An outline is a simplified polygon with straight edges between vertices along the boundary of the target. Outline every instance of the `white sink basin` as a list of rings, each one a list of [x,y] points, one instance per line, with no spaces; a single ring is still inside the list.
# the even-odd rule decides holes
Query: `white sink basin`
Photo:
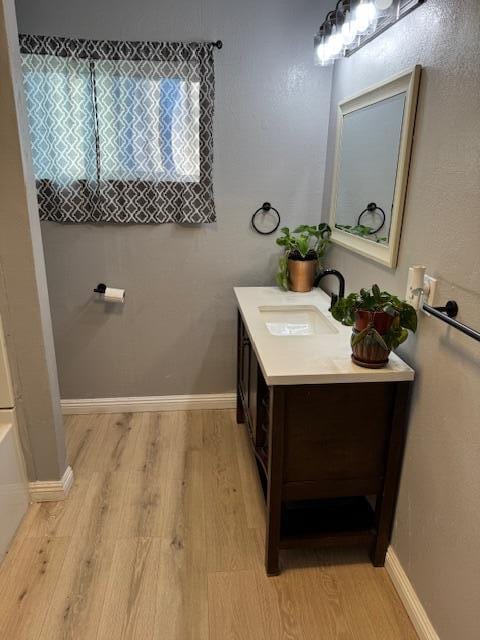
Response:
[[[337,329],[323,313],[316,307],[312,305],[290,305],[288,306],[262,306],[258,308],[269,333],[275,336],[308,336],[339,333]]]

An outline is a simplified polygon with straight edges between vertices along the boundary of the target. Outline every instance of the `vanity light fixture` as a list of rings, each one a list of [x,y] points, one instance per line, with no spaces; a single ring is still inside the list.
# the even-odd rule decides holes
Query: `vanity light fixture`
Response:
[[[324,66],[331,65],[337,59],[350,56],[361,47],[406,15],[425,2],[427,0],[338,0],[335,8],[329,12],[314,38],[314,61],[316,65]]]

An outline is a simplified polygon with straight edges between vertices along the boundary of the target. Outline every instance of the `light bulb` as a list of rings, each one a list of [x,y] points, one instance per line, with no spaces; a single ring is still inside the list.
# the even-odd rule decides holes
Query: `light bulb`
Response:
[[[362,34],[368,30],[371,25],[375,20],[376,16],[376,9],[373,3],[368,0],[361,0],[361,3],[357,7],[355,13],[355,19],[358,32]]]
[[[333,62],[330,57],[328,51],[326,39],[324,35],[317,34],[314,39],[314,64],[322,66],[325,66]]]
[[[316,46],[315,51],[315,60],[316,64],[324,65],[328,59],[328,56],[325,43],[321,43]]]
[[[328,42],[327,46],[329,54],[333,57],[341,53],[343,46],[343,38],[341,32],[337,28],[335,24],[329,37],[327,42]]]
[[[350,11],[347,11],[345,15],[345,20],[342,26],[341,32],[344,44],[348,45],[352,44],[355,39],[357,35],[357,28],[356,21],[352,17]]]
[[[326,54],[330,59],[334,54],[331,45],[330,35],[326,38],[325,45],[325,50]]]

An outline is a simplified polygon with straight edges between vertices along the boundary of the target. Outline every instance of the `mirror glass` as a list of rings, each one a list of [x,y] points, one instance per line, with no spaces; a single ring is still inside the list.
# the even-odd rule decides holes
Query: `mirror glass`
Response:
[[[337,114],[336,141],[329,221],[332,231],[331,239],[334,243],[392,268],[396,266],[401,232],[421,68],[418,64],[412,69],[399,74],[338,103]]]
[[[406,93],[399,94],[346,114],[343,119],[342,144],[342,151],[339,169],[335,227],[377,243],[388,244],[389,239],[403,119]]]

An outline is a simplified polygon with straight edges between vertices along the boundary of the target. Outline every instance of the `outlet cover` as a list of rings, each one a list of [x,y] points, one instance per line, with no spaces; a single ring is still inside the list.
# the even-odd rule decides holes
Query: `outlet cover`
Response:
[[[431,306],[435,305],[434,304],[436,288],[437,283],[437,279],[434,278],[426,274],[424,277],[424,282],[426,286],[425,288],[428,289],[428,294],[423,296],[423,302]],[[423,312],[429,315],[426,311]]]

